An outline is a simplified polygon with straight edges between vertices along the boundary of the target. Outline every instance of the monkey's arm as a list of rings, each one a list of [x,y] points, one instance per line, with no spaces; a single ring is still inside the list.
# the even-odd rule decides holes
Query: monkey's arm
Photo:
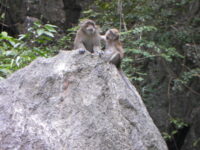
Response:
[[[106,36],[104,35],[100,35],[100,40],[101,40],[105,42],[106,42]]]
[[[94,44],[93,49],[94,53],[96,53],[100,55],[100,57],[103,53],[103,51],[101,49],[101,41],[100,43],[101,38],[99,35],[96,40],[93,41],[95,41]]]
[[[116,65],[117,68],[120,68],[121,60],[121,58],[120,53],[116,52],[115,54],[114,52],[110,58],[109,62],[115,65]]]
[[[86,50],[86,49],[83,43],[83,34],[81,30],[79,29],[76,34],[76,36],[74,42],[74,49],[82,49]]]
[[[81,54],[84,54],[86,50],[86,49],[83,43],[79,38],[75,38],[74,44],[74,48],[75,50],[79,50],[80,55]]]
[[[117,51],[119,52],[121,60],[122,59],[124,58],[124,51],[121,45],[119,47],[118,45]]]
[[[84,46],[83,42],[78,39],[75,39],[74,44],[74,49],[82,49],[86,50],[85,46]]]
[[[124,57],[124,50],[121,50],[120,56],[122,60]]]

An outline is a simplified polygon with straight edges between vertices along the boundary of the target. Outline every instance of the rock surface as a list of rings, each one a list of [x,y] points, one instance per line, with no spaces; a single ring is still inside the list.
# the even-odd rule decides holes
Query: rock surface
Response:
[[[137,91],[130,83],[127,79],[123,80],[117,69],[113,65],[106,63],[96,55],[92,55],[87,52],[81,56],[77,51],[63,52],[54,57],[46,59],[42,58],[37,59],[28,66],[14,73],[7,79],[0,82],[0,149],[3,150],[12,150],[16,149],[25,150],[113,150],[167,150],[166,145],[159,132],[149,115]]]

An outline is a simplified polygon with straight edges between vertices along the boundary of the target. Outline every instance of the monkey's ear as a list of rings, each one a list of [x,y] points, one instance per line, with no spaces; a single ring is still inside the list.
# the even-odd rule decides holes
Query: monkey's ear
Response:
[[[109,30],[110,34],[114,35],[113,31],[111,30]]]
[[[119,39],[119,35],[114,32],[111,30],[110,29],[110,34],[113,40],[118,40]]]

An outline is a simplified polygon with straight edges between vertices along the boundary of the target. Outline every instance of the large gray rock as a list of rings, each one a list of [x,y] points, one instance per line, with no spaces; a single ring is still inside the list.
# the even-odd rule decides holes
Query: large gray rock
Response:
[[[26,67],[16,72],[7,79],[0,82],[0,149],[3,150],[91,150],[167,150],[166,145],[157,128],[150,117],[138,93],[128,80],[123,80],[117,69],[112,65],[104,62],[98,56],[87,53],[81,55],[76,51],[62,52],[58,55],[52,58],[39,58]]]

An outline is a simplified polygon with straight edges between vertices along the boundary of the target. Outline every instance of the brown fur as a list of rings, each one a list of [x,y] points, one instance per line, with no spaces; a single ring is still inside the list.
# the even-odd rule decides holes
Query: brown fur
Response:
[[[121,63],[124,56],[124,51],[121,42],[119,40],[119,31],[116,29],[109,29],[104,36],[101,36],[101,40],[102,39],[106,42],[106,46],[104,56],[105,59],[106,57],[106,60],[113,64],[117,67],[119,73],[126,84],[130,90],[134,91],[133,87],[132,87],[130,82],[124,73],[121,68]]]
[[[124,52],[121,42],[119,40],[119,31],[116,29],[109,29],[104,36],[101,36],[102,39],[106,42],[105,55],[106,59],[109,59],[106,61],[110,61],[109,62],[114,64],[119,68],[120,68],[121,62],[124,56]]]
[[[100,37],[99,33],[99,29],[95,23],[94,21],[87,19],[89,20],[85,20],[80,23],[80,29],[77,31],[74,43],[74,49],[78,49],[87,50],[92,53],[101,51]]]

